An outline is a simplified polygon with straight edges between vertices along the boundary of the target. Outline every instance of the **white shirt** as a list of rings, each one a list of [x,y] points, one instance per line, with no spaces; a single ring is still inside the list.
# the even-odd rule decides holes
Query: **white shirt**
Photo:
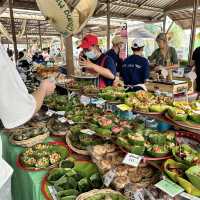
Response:
[[[18,72],[17,72],[15,64],[10,60],[5,50],[1,44],[0,46],[0,118],[2,121],[5,127],[9,129],[17,127],[23,124],[29,120],[31,119],[34,114],[36,108],[36,104],[35,100],[33,96],[29,94],[27,89]]]

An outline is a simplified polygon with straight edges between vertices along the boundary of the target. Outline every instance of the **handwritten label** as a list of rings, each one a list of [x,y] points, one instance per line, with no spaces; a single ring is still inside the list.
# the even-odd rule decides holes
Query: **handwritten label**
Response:
[[[56,113],[56,112],[52,110],[48,110],[46,113],[46,115],[52,117],[50,116],[54,116],[52,115]]]
[[[125,157],[123,161],[123,164],[126,164],[134,167],[138,167],[143,158],[142,156],[137,155],[129,153],[125,156]]]
[[[95,132],[89,129],[83,129],[79,132],[89,135],[94,135],[95,133]]]
[[[104,176],[104,185],[107,187],[109,187],[112,182],[114,179],[116,175],[116,170],[115,169],[111,169],[111,170],[107,172]]]
[[[56,114],[60,116],[64,116],[65,115],[65,111],[57,111]]]
[[[157,183],[155,186],[166,193],[172,197],[174,197],[183,192],[184,190],[184,189],[175,183],[170,180],[166,179],[164,180],[163,180]]]
[[[68,120],[64,117],[59,118],[57,119],[62,123],[66,123],[67,121]]]
[[[90,98],[83,95],[80,97],[80,101],[82,105],[83,104],[85,106],[89,104],[90,104],[91,100]]]
[[[131,108],[125,104],[119,104],[121,105],[117,105],[117,108],[121,110],[122,111],[131,111]]]
[[[57,197],[57,193],[54,187],[52,186],[48,186],[48,189],[53,199],[54,200],[58,200]]]

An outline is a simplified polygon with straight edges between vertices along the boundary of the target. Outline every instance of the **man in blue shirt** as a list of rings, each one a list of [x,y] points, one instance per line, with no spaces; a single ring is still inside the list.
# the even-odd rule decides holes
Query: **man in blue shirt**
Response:
[[[106,55],[110,56],[113,60],[116,66],[117,73],[118,72],[121,76],[122,65],[123,61],[120,57],[119,55],[123,44],[124,44],[123,38],[119,36],[115,36],[112,41],[113,46],[112,49],[108,50],[106,54]]]
[[[132,45],[133,55],[129,56],[124,62],[122,66],[122,75],[124,82],[126,88],[129,88],[129,91],[133,91],[144,90],[146,89],[144,84],[149,77],[149,63],[147,59],[142,56],[143,52],[144,44],[143,40],[139,39],[135,39]]]

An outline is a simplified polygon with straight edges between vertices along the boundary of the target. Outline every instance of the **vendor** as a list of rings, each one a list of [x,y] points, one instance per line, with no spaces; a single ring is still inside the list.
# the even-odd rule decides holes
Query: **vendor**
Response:
[[[115,79],[116,73],[116,67],[113,60],[110,56],[103,54],[100,49],[98,43],[98,39],[95,35],[87,34],[83,39],[80,46],[79,47],[83,49],[83,56],[80,57],[79,63],[81,67],[85,69],[89,72],[98,74],[99,76],[99,88],[103,88],[107,86],[112,86]]]
[[[123,38],[119,36],[115,36],[112,40],[113,47],[105,54],[109,56],[110,56],[113,60],[116,66],[117,73],[118,72],[121,76],[122,64],[123,60],[121,59],[119,55],[120,55],[120,51],[122,48],[124,43]]]
[[[149,58],[150,63],[154,66],[153,67],[163,66],[168,70],[179,67],[178,66],[178,61],[177,54],[175,48],[169,46],[168,43],[167,37],[165,33],[161,33],[157,36],[156,40],[157,44],[158,44],[159,48],[155,50],[151,56]],[[156,67],[155,69],[157,69]]]
[[[147,59],[143,57],[143,52],[144,44],[143,40],[137,39],[135,39],[132,44],[132,47],[133,55],[130,56],[126,59],[125,60],[122,66],[122,75],[124,82],[125,88],[129,89],[129,91],[133,91],[134,92],[140,90],[144,90],[146,89],[144,84],[149,77],[149,63]]]
[[[0,44],[0,61],[1,59],[0,68],[0,118],[2,121],[5,128],[9,129],[17,127],[24,124],[32,118],[35,113],[39,111],[43,103],[44,98],[49,95],[53,93],[55,89],[55,83],[48,80],[44,80],[41,84],[38,90],[33,94],[29,94],[27,89],[20,76],[14,64],[9,58],[4,48]]]

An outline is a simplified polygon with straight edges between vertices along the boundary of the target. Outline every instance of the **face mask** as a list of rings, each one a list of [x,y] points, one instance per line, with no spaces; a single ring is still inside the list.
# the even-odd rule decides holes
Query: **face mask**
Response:
[[[87,51],[89,52],[85,52],[85,56],[86,55],[88,59],[95,60],[97,59],[97,55],[92,51]]]

